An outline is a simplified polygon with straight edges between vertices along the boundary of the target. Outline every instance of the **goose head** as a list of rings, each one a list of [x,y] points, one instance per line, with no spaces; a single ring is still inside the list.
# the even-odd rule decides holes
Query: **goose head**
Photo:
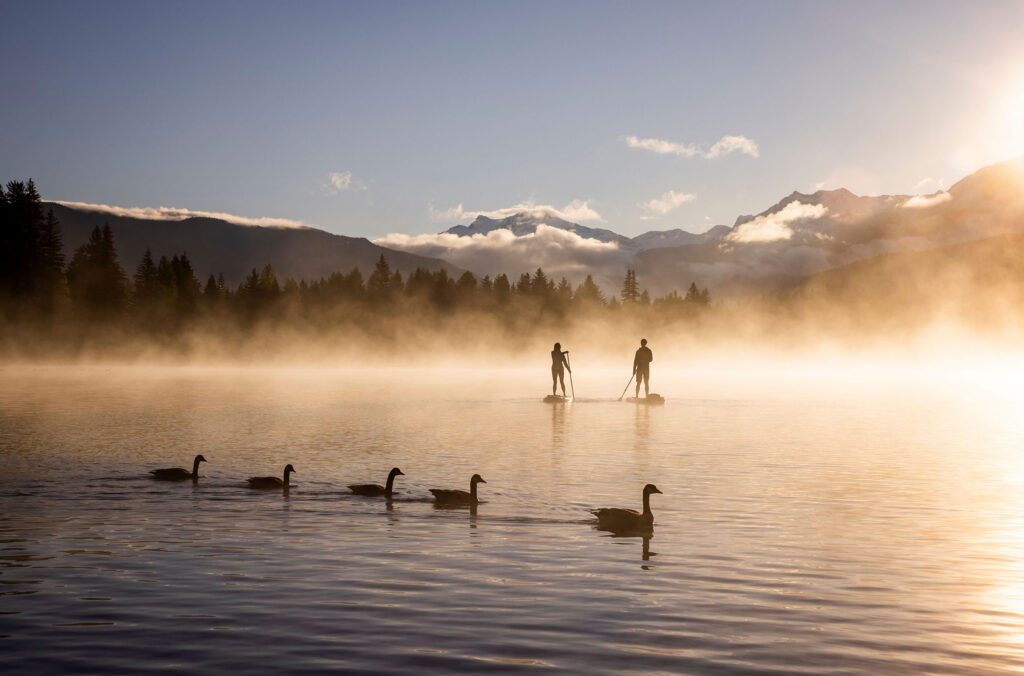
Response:
[[[389,478],[400,475],[404,475],[404,471],[403,473],[399,468],[396,467],[391,470],[389,474]]]
[[[653,484],[646,484],[643,490],[643,493],[645,496],[656,493],[661,494],[663,493]]]
[[[288,464],[284,469],[284,474],[294,473],[295,471],[292,465]]]
[[[478,474],[474,474],[471,479],[471,486],[480,483],[488,483]]]
[[[207,462],[207,460],[201,453],[194,458],[194,462],[198,463],[199,462]]]

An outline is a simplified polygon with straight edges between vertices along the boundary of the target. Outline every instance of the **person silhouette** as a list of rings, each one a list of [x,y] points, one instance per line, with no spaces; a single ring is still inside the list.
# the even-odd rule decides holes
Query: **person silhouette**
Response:
[[[566,356],[568,351],[562,352],[560,343],[556,342],[551,353],[552,363],[551,367],[552,381],[552,395],[556,395],[556,386],[560,381],[563,398],[566,394],[564,384],[564,374],[566,368],[571,373]]]
[[[641,340],[641,347],[636,351],[633,364],[633,372],[636,377],[636,396],[638,399],[640,390],[641,380],[644,384],[645,396],[649,396],[649,376],[650,364],[653,360],[653,355],[651,349],[647,347],[647,341],[645,338]]]

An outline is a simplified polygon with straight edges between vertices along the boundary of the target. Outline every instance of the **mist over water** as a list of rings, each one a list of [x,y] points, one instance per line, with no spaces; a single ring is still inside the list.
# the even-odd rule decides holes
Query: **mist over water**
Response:
[[[652,389],[668,397],[664,408],[616,402],[630,371],[603,368],[585,351],[572,353],[577,402],[553,406],[540,403],[551,382],[545,362],[431,369],[60,366],[0,366],[0,633],[5,665],[18,673],[142,671],[160,668],[261,670],[268,658],[287,659],[289,672],[365,671],[527,670],[551,666],[577,672],[655,670],[695,673],[1011,673],[1024,668],[1023,465],[1019,390],[1021,364],[998,356],[913,364],[839,356],[789,361],[725,360],[706,365],[653,343]],[[594,530],[590,507],[639,507],[641,487],[656,482],[654,538],[619,538]],[[434,509],[428,488],[466,488],[474,471],[485,478],[477,511]],[[146,473],[156,467],[187,466],[197,452],[208,457],[198,484],[153,482]],[[393,465],[403,469],[393,502],[350,496],[347,483],[382,482]],[[286,463],[295,464],[294,487],[286,494],[245,489],[245,477],[279,474]]]

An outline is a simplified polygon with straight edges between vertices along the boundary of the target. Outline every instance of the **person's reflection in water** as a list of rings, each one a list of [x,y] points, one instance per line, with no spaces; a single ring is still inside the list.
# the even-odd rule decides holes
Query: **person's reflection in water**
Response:
[[[635,406],[634,420],[636,435],[636,449],[646,449],[646,443],[650,435],[650,406]]]
[[[565,413],[566,407],[561,405],[554,405],[550,407],[552,412],[552,448],[559,450],[564,449],[565,433]]]
[[[564,378],[565,370],[568,369],[571,373],[566,356],[568,351],[562,352],[560,343],[556,342],[551,353],[552,363],[551,367],[552,379],[552,395],[556,395],[556,385],[560,382],[563,398],[566,394],[564,384]]]

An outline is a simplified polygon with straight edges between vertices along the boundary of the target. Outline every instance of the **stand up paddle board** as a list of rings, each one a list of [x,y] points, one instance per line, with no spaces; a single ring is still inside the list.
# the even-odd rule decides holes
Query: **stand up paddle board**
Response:
[[[632,403],[650,405],[665,405],[665,399],[660,394],[652,393],[643,398],[631,397],[627,398],[628,402]]]
[[[558,395],[548,395],[542,400],[546,403],[565,403],[573,401],[571,397],[565,397]]]

